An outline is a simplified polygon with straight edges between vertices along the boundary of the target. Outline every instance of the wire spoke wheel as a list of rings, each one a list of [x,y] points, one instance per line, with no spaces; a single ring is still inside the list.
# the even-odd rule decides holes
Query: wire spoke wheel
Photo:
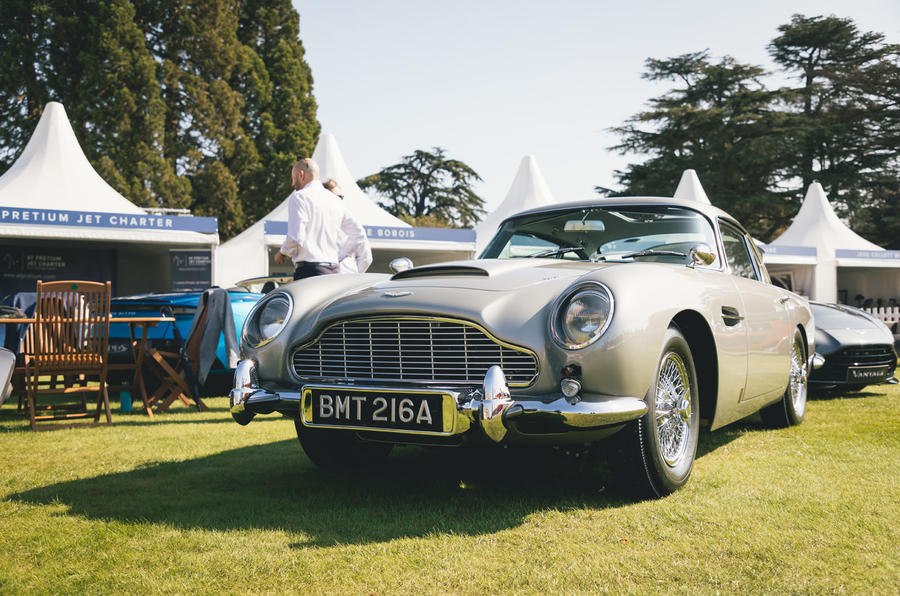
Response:
[[[804,352],[802,344],[795,338],[792,349],[789,388],[791,400],[794,410],[798,415],[802,415],[805,410],[807,398],[807,394],[808,366],[804,358]]]
[[[690,378],[683,360],[680,355],[674,352],[669,352],[665,356],[659,370],[655,399],[656,409],[656,430],[661,457],[669,467],[676,467],[684,459],[691,436],[691,427],[690,423],[692,415]]]
[[[781,399],[774,403],[760,410],[763,422],[769,426],[779,428],[800,424],[804,418],[807,403],[809,364],[806,358],[806,345],[801,331],[797,328],[794,332],[793,341],[789,359],[786,363],[790,369],[786,388]]]

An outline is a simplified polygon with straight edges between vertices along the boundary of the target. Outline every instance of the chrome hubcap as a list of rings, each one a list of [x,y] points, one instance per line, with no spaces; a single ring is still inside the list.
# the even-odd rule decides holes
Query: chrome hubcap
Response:
[[[690,437],[690,421],[693,414],[691,403],[691,389],[685,363],[678,354],[671,352],[666,355],[660,368],[655,397],[656,409],[656,431],[662,457],[666,464],[673,467],[679,464],[684,457]]]
[[[802,415],[805,410],[807,395],[807,388],[808,366],[803,357],[803,350],[801,345],[795,342],[792,349],[791,360],[790,383],[790,388],[791,398],[794,410],[798,415]]]

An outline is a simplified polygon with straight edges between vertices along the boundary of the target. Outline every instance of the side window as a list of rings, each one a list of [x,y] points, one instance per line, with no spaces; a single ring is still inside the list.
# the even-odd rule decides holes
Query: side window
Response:
[[[757,268],[754,265],[754,258],[747,244],[747,239],[744,233],[730,224],[720,220],[719,225],[721,232],[725,255],[731,270],[732,274],[751,279],[758,280]]]

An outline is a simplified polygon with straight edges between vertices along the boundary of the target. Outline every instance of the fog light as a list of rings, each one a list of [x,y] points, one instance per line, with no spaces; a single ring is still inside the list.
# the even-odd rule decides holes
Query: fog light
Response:
[[[577,379],[566,378],[561,380],[560,386],[562,394],[567,398],[575,397],[580,392],[582,385]]]

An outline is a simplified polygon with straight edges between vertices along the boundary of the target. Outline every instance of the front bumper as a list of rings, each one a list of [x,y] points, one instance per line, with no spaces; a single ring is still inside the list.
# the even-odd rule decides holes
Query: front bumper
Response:
[[[444,436],[456,436],[475,430],[496,444],[502,442],[514,426],[520,433],[524,427],[551,429],[552,434],[599,429],[622,424],[640,417],[648,411],[644,401],[635,397],[621,396],[608,397],[595,401],[584,401],[577,396],[546,402],[534,399],[514,399],[510,395],[502,369],[497,365],[487,371],[482,387],[463,390],[447,390],[442,392],[451,396],[455,403],[455,418]],[[255,361],[247,359],[239,362],[235,371],[234,386],[230,395],[231,412],[234,419],[242,425],[248,424],[256,414],[281,412],[299,416],[303,405],[303,390],[287,392],[271,392],[259,387]],[[364,430],[379,432],[379,429],[368,428]]]

